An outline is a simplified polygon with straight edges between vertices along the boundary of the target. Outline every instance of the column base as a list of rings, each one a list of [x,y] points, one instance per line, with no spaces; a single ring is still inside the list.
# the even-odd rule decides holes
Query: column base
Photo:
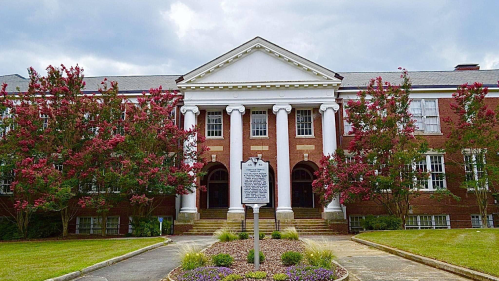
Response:
[[[326,211],[322,213],[322,218],[329,221],[344,221],[344,215],[342,211],[340,210],[336,211]]]
[[[294,213],[291,209],[291,211],[281,211],[277,210],[276,213],[276,219],[281,221],[281,222],[285,221],[289,221],[294,220]]]
[[[185,224],[193,224],[195,220],[199,220],[200,216],[201,215],[197,212],[181,212],[178,214],[177,221],[178,223]]]

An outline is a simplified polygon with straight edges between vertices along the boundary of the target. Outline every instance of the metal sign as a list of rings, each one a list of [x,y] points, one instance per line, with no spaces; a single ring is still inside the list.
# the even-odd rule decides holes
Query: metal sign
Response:
[[[241,163],[241,169],[242,173],[241,182],[242,190],[241,194],[242,198],[242,204],[267,204],[270,202],[269,187],[269,163],[258,158],[250,158],[250,160]]]

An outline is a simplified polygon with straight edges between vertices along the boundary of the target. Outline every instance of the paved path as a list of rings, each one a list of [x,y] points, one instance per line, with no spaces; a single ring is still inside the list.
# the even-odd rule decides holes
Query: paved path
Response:
[[[396,281],[460,281],[470,280],[465,278],[397,256],[351,241],[349,236],[308,236],[310,237],[303,237],[321,241],[327,240],[334,248],[334,252],[337,258],[337,261],[349,271],[351,281],[369,281],[373,280]]]
[[[217,241],[210,236],[171,236],[173,243],[147,252],[136,256],[108,267],[103,268],[74,280],[83,281],[148,281],[152,280],[157,281],[166,277],[171,270],[180,264],[178,252],[179,245],[187,243],[193,243],[204,248]]]

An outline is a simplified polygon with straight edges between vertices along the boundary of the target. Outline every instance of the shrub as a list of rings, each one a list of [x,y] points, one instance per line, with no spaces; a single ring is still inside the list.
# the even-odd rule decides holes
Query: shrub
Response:
[[[265,238],[265,234],[262,232],[260,232],[259,235],[259,240],[263,240]]]
[[[221,254],[214,255],[212,258],[213,264],[218,267],[229,267],[233,264],[234,258],[228,254],[220,253]]]
[[[273,280],[278,281],[284,281],[289,279],[289,276],[287,274],[283,273],[278,273],[273,275]]]
[[[337,279],[335,274],[334,271],[322,268],[317,267],[305,266],[293,266],[288,269],[287,274],[289,276],[289,280],[293,281],[302,280],[326,281]]]
[[[204,253],[200,252],[200,249],[196,246],[189,244],[185,244],[180,247],[181,265],[182,269],[187,270],[192,270],[203,266],[207,264],[208,260],[208,259]]]
[[[177,281],[189,281],[220,280],[224,280],[224,278],[232,274],[232,270],[228,268],[220,267],[201,267],[188,271],[181,276]],[[231,280],[237,280],[236,278]]]
[[[158,236],[160,235],[159,222],[156,217],[134,217],[131,222],[132,228],[132,235],[136,237],[145,237]]]
[[[238,236],[240,240],[244,240],[249,238],[249,234],[246,232],[240,232],[238,235]]]
[[[233,281],[243,279],[243,276],[242,276],[238,274],[230,274],[228,275],[221,280],[224,281]]]
[[[287,266],[296,265],[301,261],[303,257],[301,253],[293,251],[287,251],[281,255],[281,260],[283,264],[283,265]]]
[[[267,273],[262,271],[257,271],[255,272],[248,272],[246,275],[247,278],[259,279],[263,279],[267,277]]]
[[[304,239],[305,245],[305,256],[309,264],[313,266],[329,269],[331,269],[335,266],[331,263],[334,257],[330,244],[326,242],[328,241],[319,242],[308,239]]]
[[[393,216],[382,216],[376,217],[372,215],[368,215],[365,219],[361,220],[361,225],[364,229],[369,230],[397,230],[402,228],[402,221],[400,218]]]
[[[239,238],[238,235],[237,235],[230,230],[226,228],[221,228],[214,232],[213,236],[217,238],[220,242],[228,242],[236,240]]]
[[[248,254],[247,257],[247,262],[250,263],[254,263],[254,249],[251,249]],[[259,251],[259,259],[260,263],[263,263],[265,259],[265,257],[262,251]]]
[[[273,231],[271,235],[272,239],[281,239],[281,233],[278,231]]]
[[[299,235],[295,227],[287,227],[281,234],[281,238],[284,239],[293,240],[297,240],[299,239]]]
[[[17,227],[15,223],[9,220],[3,220],[1,221],[0,222],[0,240],[9,240],[20,239],[22,238],[22,234],[20,234]]]

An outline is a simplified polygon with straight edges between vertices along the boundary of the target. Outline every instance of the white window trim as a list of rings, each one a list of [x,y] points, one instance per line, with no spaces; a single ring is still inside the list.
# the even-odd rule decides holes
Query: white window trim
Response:
[[[462,154],[463,154],[463,158],[465,173],[465,178],[466,176],[466,162],[465,157],[467,156],[471,156],[472,162],[471,164],[473,168],[473,173],[474,179],[477,183],[479,179],[478,176],[478,169],[476,164],[476,160],[477,152],[474,152],[473,149],[463,149]],[[483,172],[486,179],[485,188],[487,190],[489,190],[488,182],[486,172],[482,171]],[[483,158],[483,163],[486,164],[486,155],[487,151],[485,148],[485,153],[483,154],[484,160]],[[471,188],[466,189],[469,191],[473,191],[475,189]]]
[[[211,110],[206,110],[205,117],[205,138],[208,139],[224,139],[224,123],[223,118],[224,120],[224,114],[222,109],[209,109]],[[221,136],[208,136],[208,113],[210,112],[220,112],[221,114]]]
[[[268,108],[251,108],[250,113],[250,139],[255,139],[268,138],[269,131],[268,112]],[[265,111],[266,113],[266,135],[254,136],[253,135],[252,125],[253,123],[253,111]]]
[[[415,130],[414,134],[417,135],[442,135],[441,129],[441,125],[439,107],[439,99],[437,98],[417,98],[411,100],[415,101],[416,100],[421,102],[422,106],[422,121],[424,126],[424,130]],[[437,115],[437,121],[438,131],[436,132],[427,132],[426,129],[426,121],[425,102],[427,100],[435,100],[436,109]]]
[[[406,229],[443,229],[445,228],[450,229],[450,215],[443,214],[439,215],[428,215],[424,214],[420,215],[408,215],[417,217],[417,226],[408,226],[407,223],[407,218],[406,221],[406,225],[403,227]],[[446,216],[446,227],[442,226],[436,226],[435,220],[435,216]],[[431,216],[432,221],[432,225],[430,226],[421,226],[421,216]]]
[[[295,108],[295,128],[296,138],[315,138],[314,121],[314,112],[313,108]],[[298,110],[309,110],[311,114],[311,135],[298,135]]]
[[[482,228],[482,216],[478,214],[472,214],[470,215],[472,224],[472,228]],[[494,228],[493,214],[488,214],[487,217],[488,222],[487,223],[489,228]],[[478,225],[476,226],[473,225],[473,216],[477,216],[478,218]]]
[[[93,228],[94,224],[94,220],[98,220],[98,217],[94,216],[81,216],[83,217],[77,217],[76,220],[76,229],[75,233],[77,234],[81,234],[79,233],[80,223],[80,218],[88,218],[90,217],[90,233],[88,234],[95,234],[93,233],[94,229]],[[118,235],[120,234],[120,221],[121,217],[119,216],[107,216],[107,218],[116,217],[118,218],[117,236]],[[110,234],[108,232],[111,228],[106,227],[106,234]],[[87,234],[86,232],[85,234]]]
[[[342,116],[343,124],[342,128],[343,132],[343,136],[353,136],[353,134],[349,134],[349,131],[351,130],[346,130],[346,128],[347,124],[351,124],[349,125],[350,129],[352,127],[351,123],[347,122],[346,117],[346,105],[348,102],[348,100],[344,100],[343,103]]]
[[[423,188],[418,188],[418,191],[429,192],[433,192],[437,190],[439,189],[434,188],[433,185],[431,174],[432,173],[431,166],[431,156],[440,156],[442,161],[442,167],[443,183],[443,187],[440,189],[447,189],[447,185],[445,173],[445,158],[443,153],[433,152],[428,152],[423,156],[425,156],[426,166],[426,170],[429,174],[428,180],[427,178],[428,183],[428,187],[427,189]],[[415,163],[414,162],[413,167],[415,167]]]

